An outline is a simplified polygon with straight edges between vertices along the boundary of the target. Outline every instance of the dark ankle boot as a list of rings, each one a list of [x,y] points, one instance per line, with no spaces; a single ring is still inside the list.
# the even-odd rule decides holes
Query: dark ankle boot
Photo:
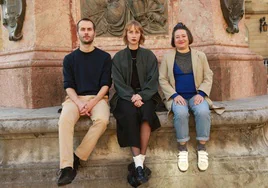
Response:
[[[73,168],[77,171],[80,165],[80,158],[77,156],[76,155],[74,152],[74,159],[73,164]]]
[[[57,186],[62,186],[68,184],[70,184],[72,182],[76,175],[76,170],[71,167],[67,167],[62,169],[61,168],[57,184],[59,185]]]

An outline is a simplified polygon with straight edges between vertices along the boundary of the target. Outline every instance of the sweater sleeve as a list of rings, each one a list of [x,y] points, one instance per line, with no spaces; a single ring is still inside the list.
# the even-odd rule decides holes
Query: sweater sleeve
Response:
[[[100,87],[105,86],[111,87],[112,81],[111,76],[111,72],[112,62],[111,57],[109,54],[105,60],[102,72],[100,84]]]
[[[66,55],[63,61],[63,68],[64,84],[64,89],[71,88],[76,89],[76,85],[75,84],[73,70],[72,68],[70,59],[69,59]]]
[[[206,97],[207,96],[206,93],[200,90],[198,90],[198,95],[199,93],[202,97]]]

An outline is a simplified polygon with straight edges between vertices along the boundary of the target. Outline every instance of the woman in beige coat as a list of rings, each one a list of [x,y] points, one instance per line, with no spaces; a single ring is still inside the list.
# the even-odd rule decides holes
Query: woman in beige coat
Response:
[[[190,48],[189,46],[193,41],[192,35],[189,29],[182,23],[178,23],[174,28],[172,34],[172,39],[171,44],[175,49],[169,53],[165,54],[161,63],[159,71],[159,82],[166,99],[166,106],[169,111],[173,112],[174,116],[174,126],[175,128],[179,151],[178,156],[178,168],[182,171],[186,171],[188,168],[188,158],[187,141],[189,141],[189,110],[193,112],[195,118],[197,137],[198,168],[202,171],[206,170],[208,167],[208,154],[205,147],[205,143],[209,140],[211,122],[210,115],[209,104],[211,102],[208,97],[211,90],[213,73],[210,68],[205,53]]]

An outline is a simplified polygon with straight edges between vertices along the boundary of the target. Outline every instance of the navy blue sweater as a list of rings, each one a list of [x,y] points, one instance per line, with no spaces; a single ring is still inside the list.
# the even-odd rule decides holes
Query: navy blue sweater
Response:
[[[63,63],[64,88],[65,89],[72,88],[76,91],[77,95],[95,95],[98,93],[102,86],[106,86],[110,87],[112,82],[111,77],[111,70],[112,62],[110,54],[99,49],[95,48],[92,52],[85,53],[78,49],[65,56]]]

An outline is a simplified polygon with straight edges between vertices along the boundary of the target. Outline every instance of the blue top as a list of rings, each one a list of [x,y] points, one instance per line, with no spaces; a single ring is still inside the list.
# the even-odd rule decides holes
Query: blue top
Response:
[[[198,93],[199,94],[204,97],[207,95],[202,91],[200,90],[197,91],[195,87],[195,85],[193,71],[187,72],[189,73],[184,73],[177,64],[175,59],[174,64],[173,71],[174,75],[176,91],[171,97],[173,99],[179,95],[180,95],[185,99],[189,99],[191,98]]]
[[[64,57],[63,64],[64,88],[65,89],[72,88],[76,91],[77,95],[97,95],[102,86],[106,86],[110,87],[112,82],[111,75],[111,70],[112,62],[110,54],[99,49],[95,47],[93,51],[87,53],[83,52],[79,49],[77,49]]]
[[[183,73],[175,61],[173,70],[175,79],[176,92],[177,92],[175,97],[174,98],[178,95],[180,95],[185,99],[189,99],[193,97],[193,96],[197,94],[195,86],[193,72],[187,73]],[[172,96],[173,98],[173,95]]]

